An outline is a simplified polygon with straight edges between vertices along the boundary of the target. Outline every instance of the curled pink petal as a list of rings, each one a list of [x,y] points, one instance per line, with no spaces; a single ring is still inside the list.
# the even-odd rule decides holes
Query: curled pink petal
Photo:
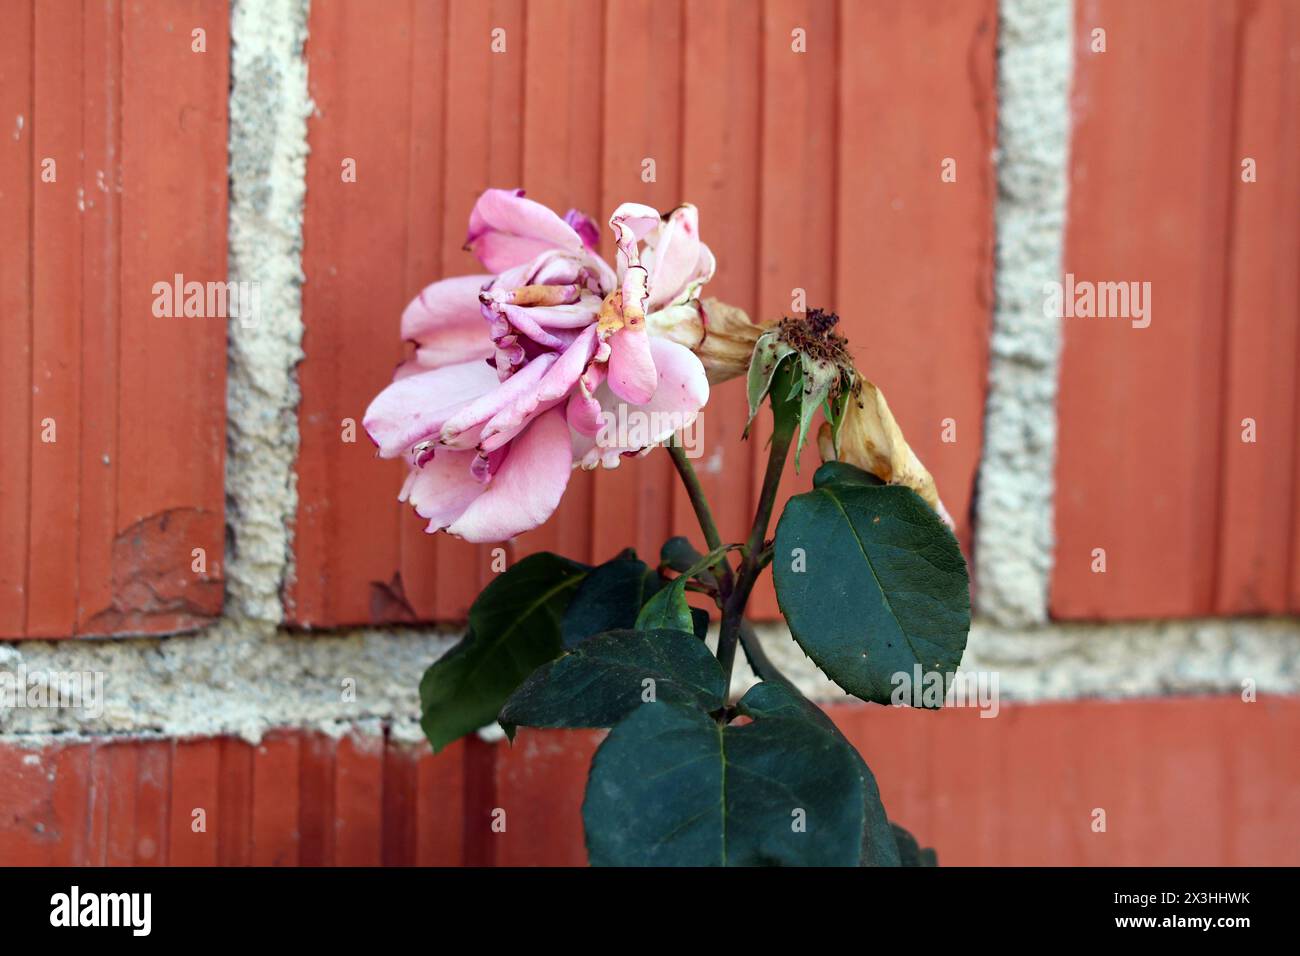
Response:
[[[414,444],[434,434],[463,406],[484,395],[489,395],[498,388],[497,376],[486,363],[475,361],[447,366],[397,379],[374,399],[363,417],[363,427],[378,447],[380,456],[386,458],[397,457]]]
[[[549,330],[566,329],[584,329],[593,323],[597,316],[602,302],[595,296],[585,295],[582,301],[570,304],[534,307],[526,311],[538,325]]]
[[[572,468],[570,433],[562,413],[557,409],[538,417],[508,447],[504,459],[482,492],[447,529],[450,533],[476,543],[506,540],[541,525],[553,514],[567,485]]]
[[[490,453],[481,448],[476,453],[471,462],[470,471],[475,481],[482,485],[486,485],[497,471],[507,455],[503,448]]]
[[[621,298],[620,305],[624,321],[630,326],[636,327],[644,319],[648,294],[648,271],[643,267],[636,264],[626,269],[621,286]]]
[[[659,374],[659,385],[651,399],[643,403],[631,403],[620,400],[607,384],[596,391],[596,395],[602,407],[601,428],[595,436],[577,436],[574,440],[575,457],[583,468],[616,467],[623,456],[634,454],[665,440],[677,430],[690,427],[708,400],[709,386],[703,364],[688,348],[667,340],[651,339],[650,346]]]
[[[480,196],[471,213],[466,245],[475,253],[484,267],[493,272],[500,272],[530,261],[543,252],[556,248],[576,252],[586,251],[583,240],[571,226],[546,206],[524,197],[523,190],[488,189]]]
[[[602,408],[599,401],[595,397],[595,393],[606,377],[606,366],[603,361],[609,351],[606,344],[603,348],[605,355],[598,351],[595,360],[578,380],[577,389],[570,397],[566,411],[566,416],[571,427],[580,435],[588,437],[594,436],[600,428]]]
[[[492,276],[460,276],[425,286],[402,313],[402,338],[422,346],[430,346],[439,341],[439,337],[454,337],[458,334],[476,333],[482,337],[482,320],[478,313],[478,292],[491,281]]]
[[[564,221],[570,225],[581,238],[586,248],[593,253],[597,251],[599,243],[599,229],[595,221],[577,209],[569,209],[564,217]]]
[[[549,368],[536,386],[517,392],[509,403],[505,405],[486,422],[480,435],[481,446],[485,451],[501,446],[501,434],[515,434],[525,423],[544,409],[552,407],[568,395],[585,370],[595,350],[596,328],[593,324],[587,328],[561,355]]]
[[[484,492],[483,485],[471,474],[471,465],[476,455],[475,451],[460,451],[441,449],[421,468],[412,471],[407,481],[405,495],[420,516],[430,522],[426,530],[431,533],[444,529],[459,517],[475,498]]]
[[[687,204],[674,209],[668,219],[652,238],[652,259],[647,310],[657,309],[674,302],[681,296],[700,261],[701,249],[698,232],[698,214],[694,206]]]
[[[564,344],[561,339],[543,329],[533,314],[536,310],[524,308],[504,303],[495,303],[488,307],[509,325],[500,331],[504,336],[510,328],[517,331],[538,344],[555,349],[561,348]],[[500,338],[496,334],[497,330],[494,326],[493,331],[494,338]]]
[[[618,264],[620,272],[639,263],[638,243],[660,225],[659,212],[652,207],[637,203],[624,203],[619,206],[608,221],[614,233],[618,252]]]
[[[640,328],[623,328],[613,333],[609,340],[611,349],[608,367],[608,387],[619,397],[633,404],[642,404],[649,401],[654,396],[658,383],[658,375],[650,341],[643,324]]]
[[[462,404],[453,414],[445,419],[440,431],[440,439],[442,443],[452,447],[468,447],[478,443],[479,433],[477,428],[508,405],[533,392],[548,370],[559,358],[553,353],[546,353],[532,360],[504,382],[497,384],[493,375],[495,387]],[[473,430],[472,437],[464,437]]]

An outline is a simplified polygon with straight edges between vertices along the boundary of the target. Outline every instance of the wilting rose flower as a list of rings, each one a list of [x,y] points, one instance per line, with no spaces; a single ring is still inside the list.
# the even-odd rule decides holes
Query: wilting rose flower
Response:
[[[953,520],[940,499],[934,479],[908,444],[890,409],[882,391],[871,382],[859,376],[855,387],[849,396],[839,434],[839,447],[837,452],[829,423],[823,423],[818,435],[819,449],[823,461],[839,460],[867,471],[888,484],[897,484],[911,488],[934,509],[941,519],[951,528],[955,528]]]
[[[428,532],[444,530],[473,542],[501,541],[540,525],[555,511],[574,465],[615,467],[623,456],[643,452],[693,421],[709,396],[705,368],[689,347],[698,343],[701,321],[700,288],[712,277],[715,259],[699,238],[696,208],[685,204],[663,217],[650,206],[620,205],[610,220],[618,248],[613,269],[595,252],[599,232],[592,221],[575,210],[562,217],[516,190],[490,189],[479,198],[471,214],[467,244],[489,273],[443,280],[424,289],[402,315],[401,334],[417,348],[367,410],[363,424],[382,457],[404,457],[410,469],[400,496],[429,521]],[[622,435],[603,427],[619,414],[658,424]]]

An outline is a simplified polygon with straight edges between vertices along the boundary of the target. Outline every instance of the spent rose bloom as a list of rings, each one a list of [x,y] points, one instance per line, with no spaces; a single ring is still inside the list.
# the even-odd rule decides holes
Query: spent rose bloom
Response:
[[[610,218],[618,252],[614,268],[597,254],[598,231],[591,219],[572,209],[564,218],[515,190],[488,189],[471,212],[467,244],[489,273],[442,280],[426,287],[402,314],[401,333],[416,349],[366,411],[363,424],[383,458],[403,457],[410,468],[400,496],[428,521],[427,532],[444,530],[473,542],[502,541],[542,524],[557,508],[573,467],[615,467],[623,456],[644,452],[679,428],[689,426],[707,400],[709,387],[704,366],[691,349],[702,337],[701,287],[714,275],[713,253],[699,240],[696,208],[684,204],[665,216],[648,206],[626,202]],[[601,427],[619,408],[656,425],[623,442]]]
[[[871,382],[859,376],[847,402],[837,442],[830,425],[823,422],[818,437],[822,461],[840,460],[869,472],[888,484],[897,484],[912,488],[952,530],[956,525],[940,499],[934,479],[907,442],[881,390]]]
[[[912,488],[951,529],[956,526],[940,499],[934,479],[908,444],[880,388],[857,372],[845,338],[836,331],[839,315],[815,308],[803,315],[785,318],[761,331],[753,348],[747,380],[751,422],[776,381],[778,369],[797,369],[799,389],[786,401],[797,401],[798,428],[796,449],[800,449],[816,412],[824,410],[824,419],[818,433],[818,446],[823,462],[838,460],[868,472],[883,482]],[[713,306],[708,309],[713,330],[720,335],[728,328],[734,341],[716,350],[726,361],[706,362],[711,371],[732,365],[739,346],[751,339],[754,329],[743,314],[723,323],[721,307]]]

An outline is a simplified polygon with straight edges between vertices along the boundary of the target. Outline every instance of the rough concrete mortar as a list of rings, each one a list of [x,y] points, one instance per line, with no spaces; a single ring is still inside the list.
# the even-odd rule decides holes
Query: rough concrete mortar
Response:
[[[301,260],[308,116],[311,111],[303,46],[307,35],[307,0],[238,0],[232,13],[232,90],[230,100],[230,279],[258,283],[261,308],[251,317],[232,317],[229,327],[228,410],[226,481],[228,539],[226,571],[228,613],[232,616],[276,624],[282,619],[281,592],[292,567],[291,526],[297,507],[294,465],[298,450],[296,365],[302,359]]]
[[[1060,320],[1043,316],[1044,283],[1060,279],[1065,214],[1069,116],[1068,95],[1072,64],[1072,6],[1069,0],[1001,0],[998,60],[999,140],[997,159],[998,197],[995,207],[995,297],[983,454],[979,475],[975,558],[976,598],[980,612],[1005,625],[1044,623],[1053,544],[1053,497]]]
[[[453,643],[456,635],[434,630],[361,630],[329,635],[293,635],[260,622],[228,620],[197,635],[166,638],[101,641],[25,642],[0,646],[0,670],[33,673],[103,673],[105,707],[98,718],[74,709],[0,708],[0,734],[33,736],[115,734],[151,733],[177,737],[235,735],[256,743],[266,731],[279,727],[304,727],[338,734],[358,722],[391,722],[395,737],[419,740],[417,686],[424,669]]]
[[[1239,693],[1248,678],[1259,693],[1286,694],[1300,692],[1300,621],[1293,619],[1215,619],[1122,623],[1051,625],[1028,628],[1007,627],[986,619],[975,620],[960,671],[971,674],[997,674],[999,696],[1006,701],[1033,702],[1087,698],[1127,698],[1171,694]],[[768,625],[761,630],[769,656],[806,694],[821,702],[852,700],[808,661],[783,625]],[[754,678],[745,670],[746,682]]]
[[[424,669],[459,638],[459,632],[411,629],[354,631],[340,634],[291,635],[258,622],[224,622],[199,636],[115,641],[32,641],[0,646],[0,671],[95,672],[105,674],[105,708],[97,720],[77,711],[44,709],[0,710],[0,738],[44,745],[56,737],[145,733],[173,737],[235,735],[256,743],[270,729],[301,726],[334,734],[387,726],[396,740],[420,741],[417,684]],[[997,673],[1000,700],[1024,702],[1092,697],[1126,698],[1159,694],[1238,693],[1248,677],[1261,694],[1300,692],[1300,620],[1225,620],[1007,628],[982,620],[975,622],[962,671]],[[768,623],[757,628],[770,657],[803,691],[820,702],[833,703],[851,699],[819,672],[781,625]],[[733,690],[739,693],[755,680],[740,656]],[[351,681],[356,700],[344,694]]]

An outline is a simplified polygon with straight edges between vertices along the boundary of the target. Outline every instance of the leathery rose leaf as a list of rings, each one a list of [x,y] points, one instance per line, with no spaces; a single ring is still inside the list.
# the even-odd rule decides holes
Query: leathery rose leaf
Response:
[[[697,566],[703,557],[695,547],[685,537],[677,536],[665,542],[660,551],[660,567],[672,570],[680,574],[684,573],[688,574]],[[717,587],[717,579],[711,570],[706,568],[693,574],[696,580],[710,586]]]
[[[594,568],[578,588],[564,615],[562,623],[562,635],[564,648],[573,648],[594,635],[608,631],[632,628],[645,602],[662,588],[663,583],[656,572],[633,555],[618,557]]]
[[[706,639],[710,621],[710,617],[708,611],[699,608],[691,607],[690,612],[692,618],[693,632],[695,637],[702,641]]]
[[[657,700],[678,702],[708,712],[724,706],[725,679],[715,658],[695,635],[675,630],[620,630],[594,636],[573,650],[539,668],[509,697],[498,718],[511,736],[514,726],[586,728],[610,727],[640,705]]]
[[[679,573],[685,573],[703,557],[687,538],[680,536],[675,536],[664,543],[661,549],[660,558],[661,564]]]
[[[672,629],[689,633],[693,632],[693,620],[690,607],[687,603],[685,593],[686,576],[682,575],[650,598],[636,618],[635,627],[640,630]]]
[[[882,486],[884,482],[874,475],[853,465],[837,461],[827,461],[818,468],[814,475],[814,488],[829,486],[874,487]]]
[[[471,605],[468,630],[464,639],[429,667],[420,683],[421,725],[435,752],[460,737],[492,722],[507,698],[534,669],[557,656],[562,650],[560,626],[565,607],[589,570],[586,566],[547,552],[525,558],[491,582]]]
[[[674,629],[690,633],[696,630],[697,617],[685,599],[687,582],[702,573],[734,546],[724,545],[701,557],[668,585],[649,599],[636,619],[635,627],[639,630]]]
[[[663,548],[659,548],[659,563],[663,564],[680,574],[685,571],[689,571],[691,566],[704,557],[688,539],[678,535],[663,542]]]
[[[627,866],[858,865],[863,819],[862,781],[849,753],[829,734],[802,717],[768,716],[743,725],[721,726],[704,712],[673,703],[643,704],[616,725],[595,753],[582,808],[590,864]]]
[[[863,785],[863,824],[860,866],[901,866],[898,846],[879,793],[872,771],[856,749],[822,710],[791,687],[769,680],[752,686],[737,705],[740,712],[754,718],[782,715],[810,720],[836,738],[851,753]]]
[[[922,681],[935,672],[945,681],[959,666],[970,626],[969,584],[966,566],[954,535],[916,493],[906,487],[860,483],[841,466],[818,472],[814,490],[791,498],[777,527],[773,565],[778,602],[797,642],[828,676],[848,692],[870,702],[889,703],[899,680],[915,681],[918,665]]]
[[[929,848],[921,848],[912,833],[894,823],[892,827],[902,866],[913,867],[938,867],[936,850]]]

